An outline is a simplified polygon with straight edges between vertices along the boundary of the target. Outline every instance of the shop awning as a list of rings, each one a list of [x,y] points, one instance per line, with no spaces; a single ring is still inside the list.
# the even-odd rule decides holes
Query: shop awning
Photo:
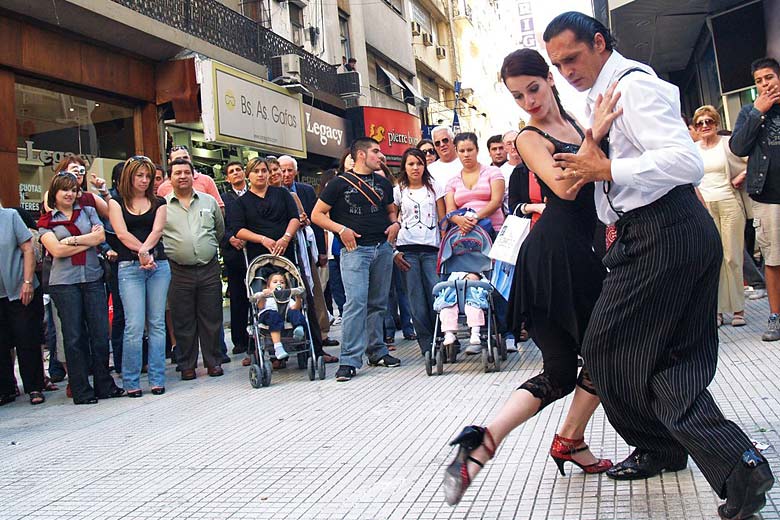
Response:
[[[405,85],[405,89],[416,99],[423,100],[423,97],[417,89],[416,89],[411,81],[407,81],[402,78],[401,77],[401,82]]]
[[[386,75],[390,82],[394,84],[403,90],[405,88],[404,86],[395,75],[390,72],[380,65],[377,64],[377,68],[380,70]]]

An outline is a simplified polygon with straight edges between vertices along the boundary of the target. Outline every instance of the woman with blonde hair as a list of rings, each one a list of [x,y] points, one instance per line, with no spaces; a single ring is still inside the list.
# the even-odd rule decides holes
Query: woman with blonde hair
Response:
[[[148,361],[148,377],[152,394],[159,395],[165,392],[165,308],[171,272],[161,239],[167,216],[167,209],[165,200],[155,195],[154,186],[155,166],[147,157],[136,156],[126,160],[118,187],[118,196],[110,201],[109,208],[111,224],[118,238],[118,281],[125,317],[125,325],[122,355],[122,372],[124,387],[129,397],[141,397],[140,376],[142,365],[142,348],[144,328],[148,327],[149,346]]]
[[[743,266],[744,232],[746,217],[746,205],[740,191],[746,176],[746,160],[735,156],[730,150],[727,137],[718,135],[721,119],[717,110],[712,105],[705,105],[695,110],[693,122],[699,137],[696,146],[704,161],[704,176],[699,187],[704,203],[714,220],[720,235],[723,248],[723,261],[721,266],[718,293],[717,326],[723,325],[723,313],[732,313],[731,326],[745,326],[744,309]]]

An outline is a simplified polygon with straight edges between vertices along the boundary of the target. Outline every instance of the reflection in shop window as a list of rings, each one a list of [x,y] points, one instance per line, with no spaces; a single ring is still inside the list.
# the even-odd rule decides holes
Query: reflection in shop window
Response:
[[[57,164],[64,157],[71,154],[80,155],[89,164],[89,172],[106,179],[110,185],[113,165],[126,159],[134,151],[133,109],[129,107],[18,83],[15,86],[15,95],[17,135],[17,154],[20,173],[20,198],[22,207],[31,211],[38,211]]]

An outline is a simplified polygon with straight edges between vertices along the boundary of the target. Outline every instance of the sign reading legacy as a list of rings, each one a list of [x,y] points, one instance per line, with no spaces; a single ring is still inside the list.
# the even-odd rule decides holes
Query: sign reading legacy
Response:
[[[203,112],[204,136],[209,140],[247,145],[300,157],[306,157],[306,141],[304,135],[304,118],[300,96],[291,96],[284,89],[256,77],[251,76],[216,62],[205,61],[200,63],[202,78],[201,89]]]
[[[352,139],[350,121],[316,108],[308,106],[304,106],[306,138],[308,152],[335,158],[339,158],[344,151],[350,144]]]

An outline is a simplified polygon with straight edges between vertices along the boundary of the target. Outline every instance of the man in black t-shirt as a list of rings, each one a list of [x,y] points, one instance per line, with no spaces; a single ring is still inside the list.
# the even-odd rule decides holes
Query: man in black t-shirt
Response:
[[[376,140],[364,137],[353,142],[350,153],[355,161],[354,169],[343,173],[329,182],[320,195],[310,217],[313,223],[338,235],[343,245],[341,253],[341,271],[346,297],[342,322],[343,326],[340,365],[336,375],[336,381],[349,381],[362,365],[362,357],[365,352],[371,366],[395,367],[400,365],[400,360],[390,355],[383,341],[383,318],[388,301],[392,267],[392,248],[390,244],[395,241],[399,229],[390,181],[375,173],[385,159]]]
[[[745,105],[739,113],[730,142],[730,148],[737,156],[749,156],[746,181],[747,192],[753,200],[754,225],[756,232],[756,241],[760,247],[765,264],[766,289],[769,301],[770,311],[768,326],[762,337],[764,341],[780,341],[780,112],[780,64],[773,58],[763,58],[754,62],[751,67],[755,83],[759,94],[754,103]]]

